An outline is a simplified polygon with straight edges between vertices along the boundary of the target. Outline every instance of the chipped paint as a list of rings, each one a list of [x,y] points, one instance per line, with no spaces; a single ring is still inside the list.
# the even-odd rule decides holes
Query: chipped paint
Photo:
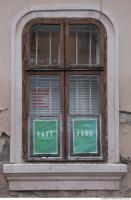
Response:
[[[8,136],[9,134],[9,108],[7,107],[3,107],[5,108],[0,108],[0,138],[2,133],[3,132],[7,133]]]
[[[121,162],[127,163],[131,161],[131,147],[130,142],[127,141],[131,141],[131,112],[127,110],[121,110],[120,113],[120,154]]]
[[[5,139],[4,138],[0,138],[0,155],[2,153],[4,145],[5,145]]]
[[[121,112],[120,110],[120,123],[131,123],[131,112],[130,111],[126,111],[122,110]]]

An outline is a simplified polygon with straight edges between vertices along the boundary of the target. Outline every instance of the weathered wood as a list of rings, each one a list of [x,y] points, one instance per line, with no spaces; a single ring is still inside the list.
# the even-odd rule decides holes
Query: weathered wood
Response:
[[[23,33],[23,85],[22,92],[23,96],[23,128],[22,126],[23,132],[23,156],[25,160],[30,161],[58,161],[63,162],[68,161],[97,161],[99,162],[107,160],[107,99],[107,71],[106,67],[107,63],[107,38],[105,29],[101,22],[97,20],[89,18],[90,19],[80,19],[76,18],[72,19],[54,19],[46,18],[48,19],[39,18],[30,21],[25,27]],[[56,74],[60,76],[60,101],[61,101],[60,105],[62,125],[62,132],[60,140],[61,144],[60,157],[55,158],[30,157],[29,154],[28,137],[29,139],[28,126],[29,104],[29,76],[32,75],[56,75]],[[100,103],[101,125],[101,139],[99,134],[99,144],[97,145],[102,145],[102,149],[99,148],[99,153],[98,157],[90,154],[84,157],[69,157],[70,151],[69,139],[68,128],[69,104],[69,83],[68,76],[71,74],[80,75],[91,75],[100,77]],[[100,37],[100,65],[93,65],[85,64],[79,65],[69,64],[69,53],[68,51],[70,47],[69,38],[69,26],[74,24],[78,24],[79,25],[84,24],[88,25],[89,24],[94,25],[97,29],[99,33]],[[60,65],[42,65],[30,64],[29,60],[30,56],[30,35],[31,27],[37,24],[45,24],[56,25],[54,24],[60,25]]]

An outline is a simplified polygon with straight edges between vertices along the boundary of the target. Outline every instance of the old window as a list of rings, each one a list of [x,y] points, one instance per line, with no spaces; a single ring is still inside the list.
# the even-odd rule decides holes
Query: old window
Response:
[[[26,160],[49,161],[53,160],[60,161],[64,161],[105,160],[107,156],[106,135],[106,33],[101,23],[96,20],[90,19],[76,20],[78,19],[58,19],[37,19],[28,23],[24,29],[23,34],[23,119],[23,152]]]
[[[12,190],[99,190],[118,190],[122,176],[127,172],[127,166],[120,163],[119,158],[119,92],[118,88],[119,84],[119,32],[116,21],[112,18],[104,10],[104,14],[98,10],[94,11],[94,5],[90,6],[85,4],[71,5],[42,5],[33,6],[30,10],[25,10],[17,14],[11,29],[11,128],[10,163],[4,165],[3,170],[9,182],[9,189]],[[43,104],[45,113],[41,116],[41,114],[36,117],[34,113],[30,111],[36,108],[31,106],[34,95],[30,98],[31,92],[36,92],[33,86],[39,76],[39,86],[42,83],[45,87],[43,93],[47,94],[47,87],[51,94],[53,89],[57,84],[56,93],[60,95],[59,100],[53,102],[60,102],[60,108],[57,108],[58,112],[54,114],[54,111],[47,115],[47,105]],[[46,128],[48,137],[52,132],[45,127],[52,127],[56,130],[56,127],[60,127],[61,135],[58,134],[58,142],[53,144],[59,144],[61,151],[59,157],[59,146],[54,145],[54,153],[47,151],[47,145],[43,148],[35,146],[33,131],[35,127],[38,132],[38,127],[42,129]],[[78,130],[87,126],[89,117],[91,124],[96,124],[97,116],[98,147],[100,150],[97,155],[87,149],[87,142],[84,140],[86,147],[85,153],[81,148],[84,143],[79,140],[75,140],[77,136],[80,136]],[[58,25],[57,31],[60,35],[57,34],[57,42],[53,46],[54,42],[50,42],[51,55],[57,57],[57,61],[49,63],[41,60],[41,53],[38,57],[38,51],[48,52],[43,54],[42,59],[47,57],[49,53],[45,44],[49,43],[49,38],[47,33],[51,29],[51,39],[53,32],[56,32],[56,28],[52,28],[46,27],[46,33],[43,31],[47,39],[41,39],[35,40],[35,30],[40,25]],[[88,35],[86,39],[81,39],[81,34],[74,34],[76,29],[75,25],[91,25],[97,30],[93,35],[96,39],[90,40]],[[84,86],[93,95],[90,99],[86,92],[85,100],[87,106],[83,107],[84,98],[80,99],[80,95],[85,95],[85,90],[80,89]],[[63,160],[67,162],[39,162],[30,163],[24,161],[38,161]],[[71,135],[71,123],[77,128],[76,134]],[[84,108],[98,114],[95,115],[86,115]],[[73,92],[77,95],[78,103],[73,104],[74,98],[72,99]],[[86,44],[89,40],[92,47],[92,51],[89,51]],[[81,83],[82,76],[85,83],[90,82],[91,87]],[[97,100],[99,96],[98,105],[94,107],[93,99]],[[78,149],[76,141],[80,141],[82,145]],[[93,84],[98,89],[94,96]],[[92,103],[92,106],[87,108],[88,101]],[[74,104],[78,105],[77,116]],[[46,96],[44,102],[52,99]],[[93,57],[93,61],[89,62],[89,56]],[[85,132],[85,136],[91,134],[93,132]],[[97,160],[106,160],[105,162],[96,162]],[[35,47],[41,45],[36,52]],[[84,160],[95,161],[95,162],[86,162]],[[22,147],[22,134],[23,136],[23,150]],[[107,46],[107,59],[106,56],[106,44]],[[101,14],[101,22],[98,21]],[[79,82],[77,88],[75,82]],[[41,134],[37,133],[39,139]],[[82,56],[82,61],[78,54]],[[80,134],[84,136],[84,131]],[[95,76],[98,81],[94,80]],[[80,107],[83,109],[81,113]],[[60,126],[58,120],[58,119],[60,119]],[[43,133],[41,136],[47,135]],[[106,145],[106,137],[108,143]],[[23,48],[20,47],[23,43]],[[88,79],[91,78],[91,83]],[[81,107],[80,100],[83,106]],[[76,117],[81,115],[81,118]],[[60,37],[60,44],[58,41]],[[94,52],[89,54],[87,52]],[[40,121],[44,119],[43,123]],[[80,160],[84,162],[77,162]],[[84,45],[84,51],[82,46]],[[23,160],[22,152],[24,156]]]

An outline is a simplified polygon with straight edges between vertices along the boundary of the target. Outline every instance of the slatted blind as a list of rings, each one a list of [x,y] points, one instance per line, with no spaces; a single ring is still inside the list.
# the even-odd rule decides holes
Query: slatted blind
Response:
[[[70,115],[98,115],[100,111],[100,100],[99,81],[99,77],[95,76],[86,76],[81,75],[77,76],[70,76],[69,79],[69,111]]]
[[[38,128],[38,131],[36,130],[38,134],[41,138],[39,142],[40,145],[45,145],[45,147],[38,147],[39,150],[40,148],[40,154],[37,149],[37,152],[38,156],[42,154],[45,156],[46,153],[48,156],[55,156],[55,154],[58,156],[60,150],[60,146],[59,142],[60,138],[60,77],[58,76],[46,75],[48,76],[40,75],[31,75],[29,79],[29,120],[30,140],[30,153],[35,155],[34,148],[35,143],[34,138],[36,133],[34,133],[34,124],[37,124]],[[53,130],[55,129],[55,133],[54,142],[52,137],[51,139],[52,133],[53,133],[50,126],[55,127]],[[57,142],[57,147],[54,147],[55,151],[51,150],[53,143],[55,146]],[[50,147],[47,146],[50,145]]]
[[[59,84],[60,78],[56,76],[31,76],[30,79],[30,90],[29,88],[30,93],[29,100],[29,104],[30,116],[34,116],[33,115],[36,117],[43,116],[59,116],[60,114],[60,82]]]
[[[98,149],[99,143],[98,145],[98,140],[100,132],[99,126],[100,112],[100,90],[99,85],[100,83],[99,76],[91,75],[73,75],[69,76],[69,115],[68,119],[69,135],[70,145],[69,143],[70,149],[70,155],[73,156],[77,156],[93,154],[97,154],[99,150]]]

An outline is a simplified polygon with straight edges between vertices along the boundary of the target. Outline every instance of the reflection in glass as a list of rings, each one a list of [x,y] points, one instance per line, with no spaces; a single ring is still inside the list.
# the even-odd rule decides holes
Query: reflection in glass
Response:
[[[100,64],[100,60],[99,39],[99,33],[97,29],[94,25],[70,25],[70,36],[69,45],[70,45],[69,52],[69,63],[78,65],[79,64],[98,65]]]
[[[60,26],[58,25],[39,25],[41,24],[32,26],[32,28],[30,36],[30,64],[41,65],[56,65],[60,64]]]
[[[100,87],[99,78],[98,76],[86,75],[71,75],[69,78],[69,111],[70,115],[99,115],[100,111]]]

